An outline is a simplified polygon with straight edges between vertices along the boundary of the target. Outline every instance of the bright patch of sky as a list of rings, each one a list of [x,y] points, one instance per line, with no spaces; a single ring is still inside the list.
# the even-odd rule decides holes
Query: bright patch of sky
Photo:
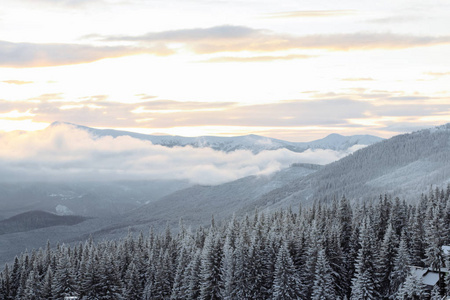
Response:
[[[204,0],[190,1],[92,0],[0,0],[0,131],[41,129],[53,121],[62,121],[103,128],[118,128],[150,133],[166,133],[184,135],[237,135],[254,133],[295,141],[313,140],[332,132],[348,135],[366,133],[387,137],[400,133],[445,123],[450,115],[450,3],[442,0],[430,1],[407,0],[403,1],[264,1],[242,0],[224,1]]]

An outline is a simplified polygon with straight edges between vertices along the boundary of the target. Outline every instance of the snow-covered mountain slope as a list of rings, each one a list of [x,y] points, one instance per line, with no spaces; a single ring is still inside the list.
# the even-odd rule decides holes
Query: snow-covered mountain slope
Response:
[[[381,194],[388,193],[414,201],[410,196],[419,194],[428,190],[431,185],[445,187],[450,181],[450,123],[445,125],[434,128],[396,136],[392,138],[357,151],[352,154],[326,166],[320,170],[296,182],[291,182],[280,188],[264,195],[255,201],[255,205],[272,208],[295,204],[301,202],[308,202],[316,199],[327,200],[344,195],[352,199],[360,199],[375,198]]]
[[[370,135],[364,135],[344,136],[337,134],[331,134],[324,138],[310,142],[292,142],[255,135],[250,135],[231,137],[203,136],[199,137],[165,136],[141,134],[137,133],[107,129],[97,129],[84,126],[60,122],[55,122],[50,125],[52,126],[69,125],[87,131],[96,137],[112,136],[110,137],[128,136],[139,139],[150,141],[154,144],[169,147],[178,147],[190,146],[197,148],[202,148],[207,147],[218,151],[229,152],[237,150],[249,150],[254,153],[258,153],[264,150],[270,150],[287,149],[294,152],[303,152],[309,149],[317,149],[346,150],[356,145],[367,146],[382,141],[382,138]]]
[[[344,195],[352,199],[375,199],[381,194],[389,193],[414,201],[410,196],[419,194],[428,190],[431,185],[445,186],[450,180],[450,124],[436,129],[419,131],[410,134],[400,135],[360,150],[338,161],[317,169],[317,171],[306,171],[307,165],[299,165],[298,169],[292,167],[278,173],[271,177],[249,177],[217,186],[197,186],[176,192],[126,215],[126,224],[152,224],[158,227],[168,222],[173,224],[181,217],[189,224],[205,224],[213,214],[218,219],[230,217],[234,213],[240,214],[251,213],[256,209],[276,209],[282,207],[296,206],[318,200],[326,201]]]
[[[238,214],[242,211],[254,210],[253,202],[260,197],[291,182],[295,182],[308,175],[317,171],[322,166],[305,164],[291,167],[280,171],[269,176],[250,176],[231,182],[214,186],[196,186],[181,190],[130,212],[123,216],[123,224],[129,226],[140,224],[164,225],[168,222],[176,225],[181,217],[188,225],[202,225],[210,221],[212,215],[219,220],[229,217],[234,213]]]
[[[260,210],[291,206],[295,208],[300,203],[310,203],[315,199],[327,200],[345,195],[349,199],[377,198],[381,194],[389,193],[413,202],[417,194],[427,191],[432,184],[444,187],[450,180],[450,124],[439,127],[397,136],[361,149],[338,161],[322,167],[298,164],[268,176],[250,176],[229,183],[213,186],[196,186],[179,190],[160,199],[115,217],[91,219],[73,226],[61,226],[38,229],[26,232],[1,235],[0,245],[8,245],[0,248],[0,257],[12,259],[14,254],[28,248],[43,246],[44,241],[50,238],[52,242],[74,242],[87,238],[91,233],[96,239],[122,237],[129,229],[147,231],[150,225],[160,229],[168,224],[175,227],[181,217],[186,224],[194,226],[207,224],[213,214],[217,221],[231,217],[233,213],[239,214],[252,213],[256,208]]]

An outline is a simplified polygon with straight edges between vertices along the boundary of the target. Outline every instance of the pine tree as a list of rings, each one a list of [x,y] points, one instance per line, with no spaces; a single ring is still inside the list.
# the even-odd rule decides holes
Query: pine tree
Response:
[[[410,274],[410,261],[411,261],[408,249],[406,243],[406,234],[407,233],[403,232],[397,253],[395,257],[394,262],[392,273],[390,274],[390,278],[391,286],[390,295],[395,294],[399,288],[402,283],[406,281],[406,279]]]
[[[123,296],[124,294],[124,299],[141,299],[142,295],[142,293],[139,278],[139,274],[134,262],[131,262],[126,273],[124,285],[124,289]],[[157,299],[159,298],[155,298],[153,299]]]
[[[331,274],[333,278],[334,286],[336,293],[336,297],[343,299],[347,294],[350,288],[350,284],[346,281],[348,277],[348,271],[346,267],[347,259],[346,261],[347,256],[342,251],[339,232],[339,228],[337,224],[335,224],[331,228],[326,241],[327,243],[325,251],[327,259],[332,270]]]
[[[394,266],[394,259],[397,254],[397,236],[394,231],[390,221],[385,233],[379,252],[377,259],[377,278],[380,289],[380,295],[384,298],[390,297],[391,289],[392,278],[391,276]]]
[[[31,300],[37,300],[41,299],[41,288],[40,284],[39,275],[36,269],[34,269],[29,273],[28,278],[25,285],[24,293],[24,299]]]
[[[250,275],[249,254],[249,246],[247,243],[247,238],[246,233],[243,233],[236,243],[236,248],[234,252],[234,258],[235,264],[233,280],[233,289],[231,294],[236,298],[242,299],[246,299],[250,297],[250,292],[249,279]]]
[[[220,262],[221,252],[219,246],[218,240],[212,227],[209,233],[205,240],[201,258],[200,285],[200,299],[209,299],[213,300],[216,299],[220,299]]]
[[[98,270],[101,284],[98,285],[96,297],[106,300],[118,300],[122,299],[122,284],[118,275],[117,268],[114,259],[110,253],[104,252],[99,262],[99,268]]]
[[[299,286],[300,281],[288,249],[287,243],[285,241],[280,248],[277,257],[275,268],[274,278],[272,292],[272,299],[276,300],[301,299],[301,292]]]
[[[429,208],[427,227],[426,225],[425,234],[426,242],[427,246],[425,250],[425,264],[434,270],[439,270],[443,265],[443,259],[442,246],[445,238],[444,236],[444,227],[442,218],[440,218],[439,206]]]
[[[339,233],[340,244],[341,242],[340,248],[343,254],[343,265],[345,272],[342,273],[342,281],[339,281],[344,291],[345,295],[350,295],[350,284],[353,273],[354,257],[352,242],[353,228],[352,224],[353,214],[352,209],[348,200],[343,196],[339,204],[339,208],[337,217],[340,234]]]
[[[154,286],[152,296],[155,299],[169,299],[173,282],[172,277],[172,267],[171,260],[169,254],[169,249],[163,250],[163,247],[160,252],[158,263],[156,269],[154,282]]]
[[[185,299],[190,300],[199,299],[200,295],[200,290],[201,274],[200,276],[201,268],[201,260],[202,252],[199,248],[193,256],[193,258],[189,264],[187,270],[187,275],[184,281],[183,286],[187,287]]]
[[[352,287],[351,300],[368,299],[379,299],[379,294],[377,288],[376,271],[375,264],[374,266],[376,252],[374,243],[375,239],[369,218],[367,217],[363,222],[360,234],[360,244],[361,248],[359,249],[356,264],[355,277],[352,282]]]
[[[8,264],[6,264],[4,269],[0,274],[0,280],[1,278],[0,286],[0,299],[4,299],[6,300],[10,299],[10,293],[11,281],[9,272],[9,268]]]
[[[186,275],[186,273],[187,267],[191,258],[190,255],[187,245],[183,245],[182,247],[181,245],[180,253],[177,258],[177,266],[175,275],[173,285],[171,292],[171,299],[183,299],[184,297],[184,289],[183,282]]]
[[[235,299],[236,295],[234,294],[236,282],[235,275],[235,269],[236,265],[235,260],[234,248],[232,244],[232,239],[230,235],[231,234],[227,234],[224,244],[223,249],[223,257],[220,272],[221,283],[222,281],[221,290],[221,298],[228,300]]]
[[[55,272],[54,272],[52,289],[54,298],[58,299],[63,298],[66,296],[75,296],[78,294],[76,288],[77,284],[76,284],[72,267],[69,260],[68,254],[64,247],[59,256]]]
[[[252,235],[249,249],[248,254],[248,294],[249,298],[254,299],[263,299],[269,296],[265,287],[266,283],[267,270],[266,270],[265,266],[262,235],[262,231],[254,231]]]
[[[330,266],[325,254],[325,250],[321,248],[318,253],[317,263],[315,270],[315,277],[313,289],[312,294],[312,300],[332,300],[336,299],[335,286],[332,274],[334,274]]]
[[[301,277],[300,275],[301,283],[301,293],[302,297],[307,299],[311,298],[312,289],[314,282],[311,278],[315,273],[315,269],[317,262],[317,258],[320,246],[322,242],[318,227],[315,219],[312,223],[308,237],[307,248],[305,254],[305,264],[301,271]]]
[[[400,285],[400,287],[396,295],[396,299],[401,300],[417,300],[428,299],[429,295],[422,281],[422,279],[413,274],[409,274],[404,283]]]
[[[43,299],[52,299],[53,297],[52,286],[53,276],[53,272],[51,268],[49,267],[43,279],[42,284],[42,289],[41,294]]]
[[[84,296],[88,298],[93,298],[100,293],[99,292],[102,283],[99,271],[99,263],[98,254],[95,248],[91,247],[90,251],[83,256],[80,269],[80,276],[79,281],[80,287],[80,296]]]

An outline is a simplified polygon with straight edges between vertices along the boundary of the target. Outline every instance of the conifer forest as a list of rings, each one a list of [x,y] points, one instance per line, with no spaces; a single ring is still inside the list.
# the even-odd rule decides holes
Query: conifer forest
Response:
[[[429,289],[413,274],[411,266],[424,267],[434,270],[446,270],[450,263],[441,247],[450,243],[450,186],[445,189],[434,188],[426,195],[418,195],[415,203],[385,195],[372,202],[354,202],[344,197],[328,203],[315,202],[312,206],[268,212],[255,212],[253,216],[233,217],[222,225],[216,224],[213,217],[209,227],[192,230],[181,221],[178,230],[167,229],[160,233],[150,230],[144,233],[131,232],[121,240],[86,241],[76,245],[49,245],[45,248],[17,255],[13,263],[6,265],[0,275],[0,300],[25,299],[62,299],[66,296],[76,296],[81,299],[329,299],[441,299],[450,293],[450,276],[443,272],[435,286]]]

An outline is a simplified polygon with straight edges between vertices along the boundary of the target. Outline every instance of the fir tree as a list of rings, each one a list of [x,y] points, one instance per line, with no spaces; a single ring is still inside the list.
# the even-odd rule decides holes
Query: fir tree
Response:
[[[313,290],[312,293],[312,300],[332,300],[336,299],[334,280],[332,275],[333,273],[325,254],[325,250],[320,249],[318,253],[317,264],[316,264]]]
[[[73,270],[69,260],[69,256],[67,252],[64,251],[65,247],[60,253],[58,261],[55,272],[54,272],[52,288],[54,298],[58,299],[63,298],[66,296],[75,296],[78,294],[76,290],[77,285],[75,281]]]
[[[351,300],[365,299],[379,299],[379,294],[377,288],[376,271],[375,264],[374,266],[376,252],[374,243],[375,241],[374,235],[369,218],[367,217],[363,222],[360,234],[360,245],[361,247],[358,252],[358,257],[356,263],[355,277],[352,282],[352,287]]]
[[[407,233],[403,232],[397,253],[395,257],[394,262],[392,273],[390,275],[391,289],[390,293],[391,295],[396,293],[402,283],[406,281],[406,279],[410,274],[410,261],[411,261],[408,249],[406,243],[406,234]]]
[[[391,221],[389,223],[380,248],[376,266],[377,270],[377,278],[380,289],[380,295],[384,298],[388,298],[391,292],[391,288],[392,278],[391,274],[393,270],[394,266],[394,259],[397,254],[397,236],[393,229]]]
[[[200,285],[200,299],[209,299],[213,300],[216,299],[220,299],[220,262],[221,252],[219,248],[218,240],[212,227],[209,233],[205,240],[201,258]]]
[[[280,248],[277,257],[275,268],[274,278],[272,292],[272,299],[276,300],[301,299],[301,292],[299,288],[299,284],[300,282],[287,246],[285,241]]]

